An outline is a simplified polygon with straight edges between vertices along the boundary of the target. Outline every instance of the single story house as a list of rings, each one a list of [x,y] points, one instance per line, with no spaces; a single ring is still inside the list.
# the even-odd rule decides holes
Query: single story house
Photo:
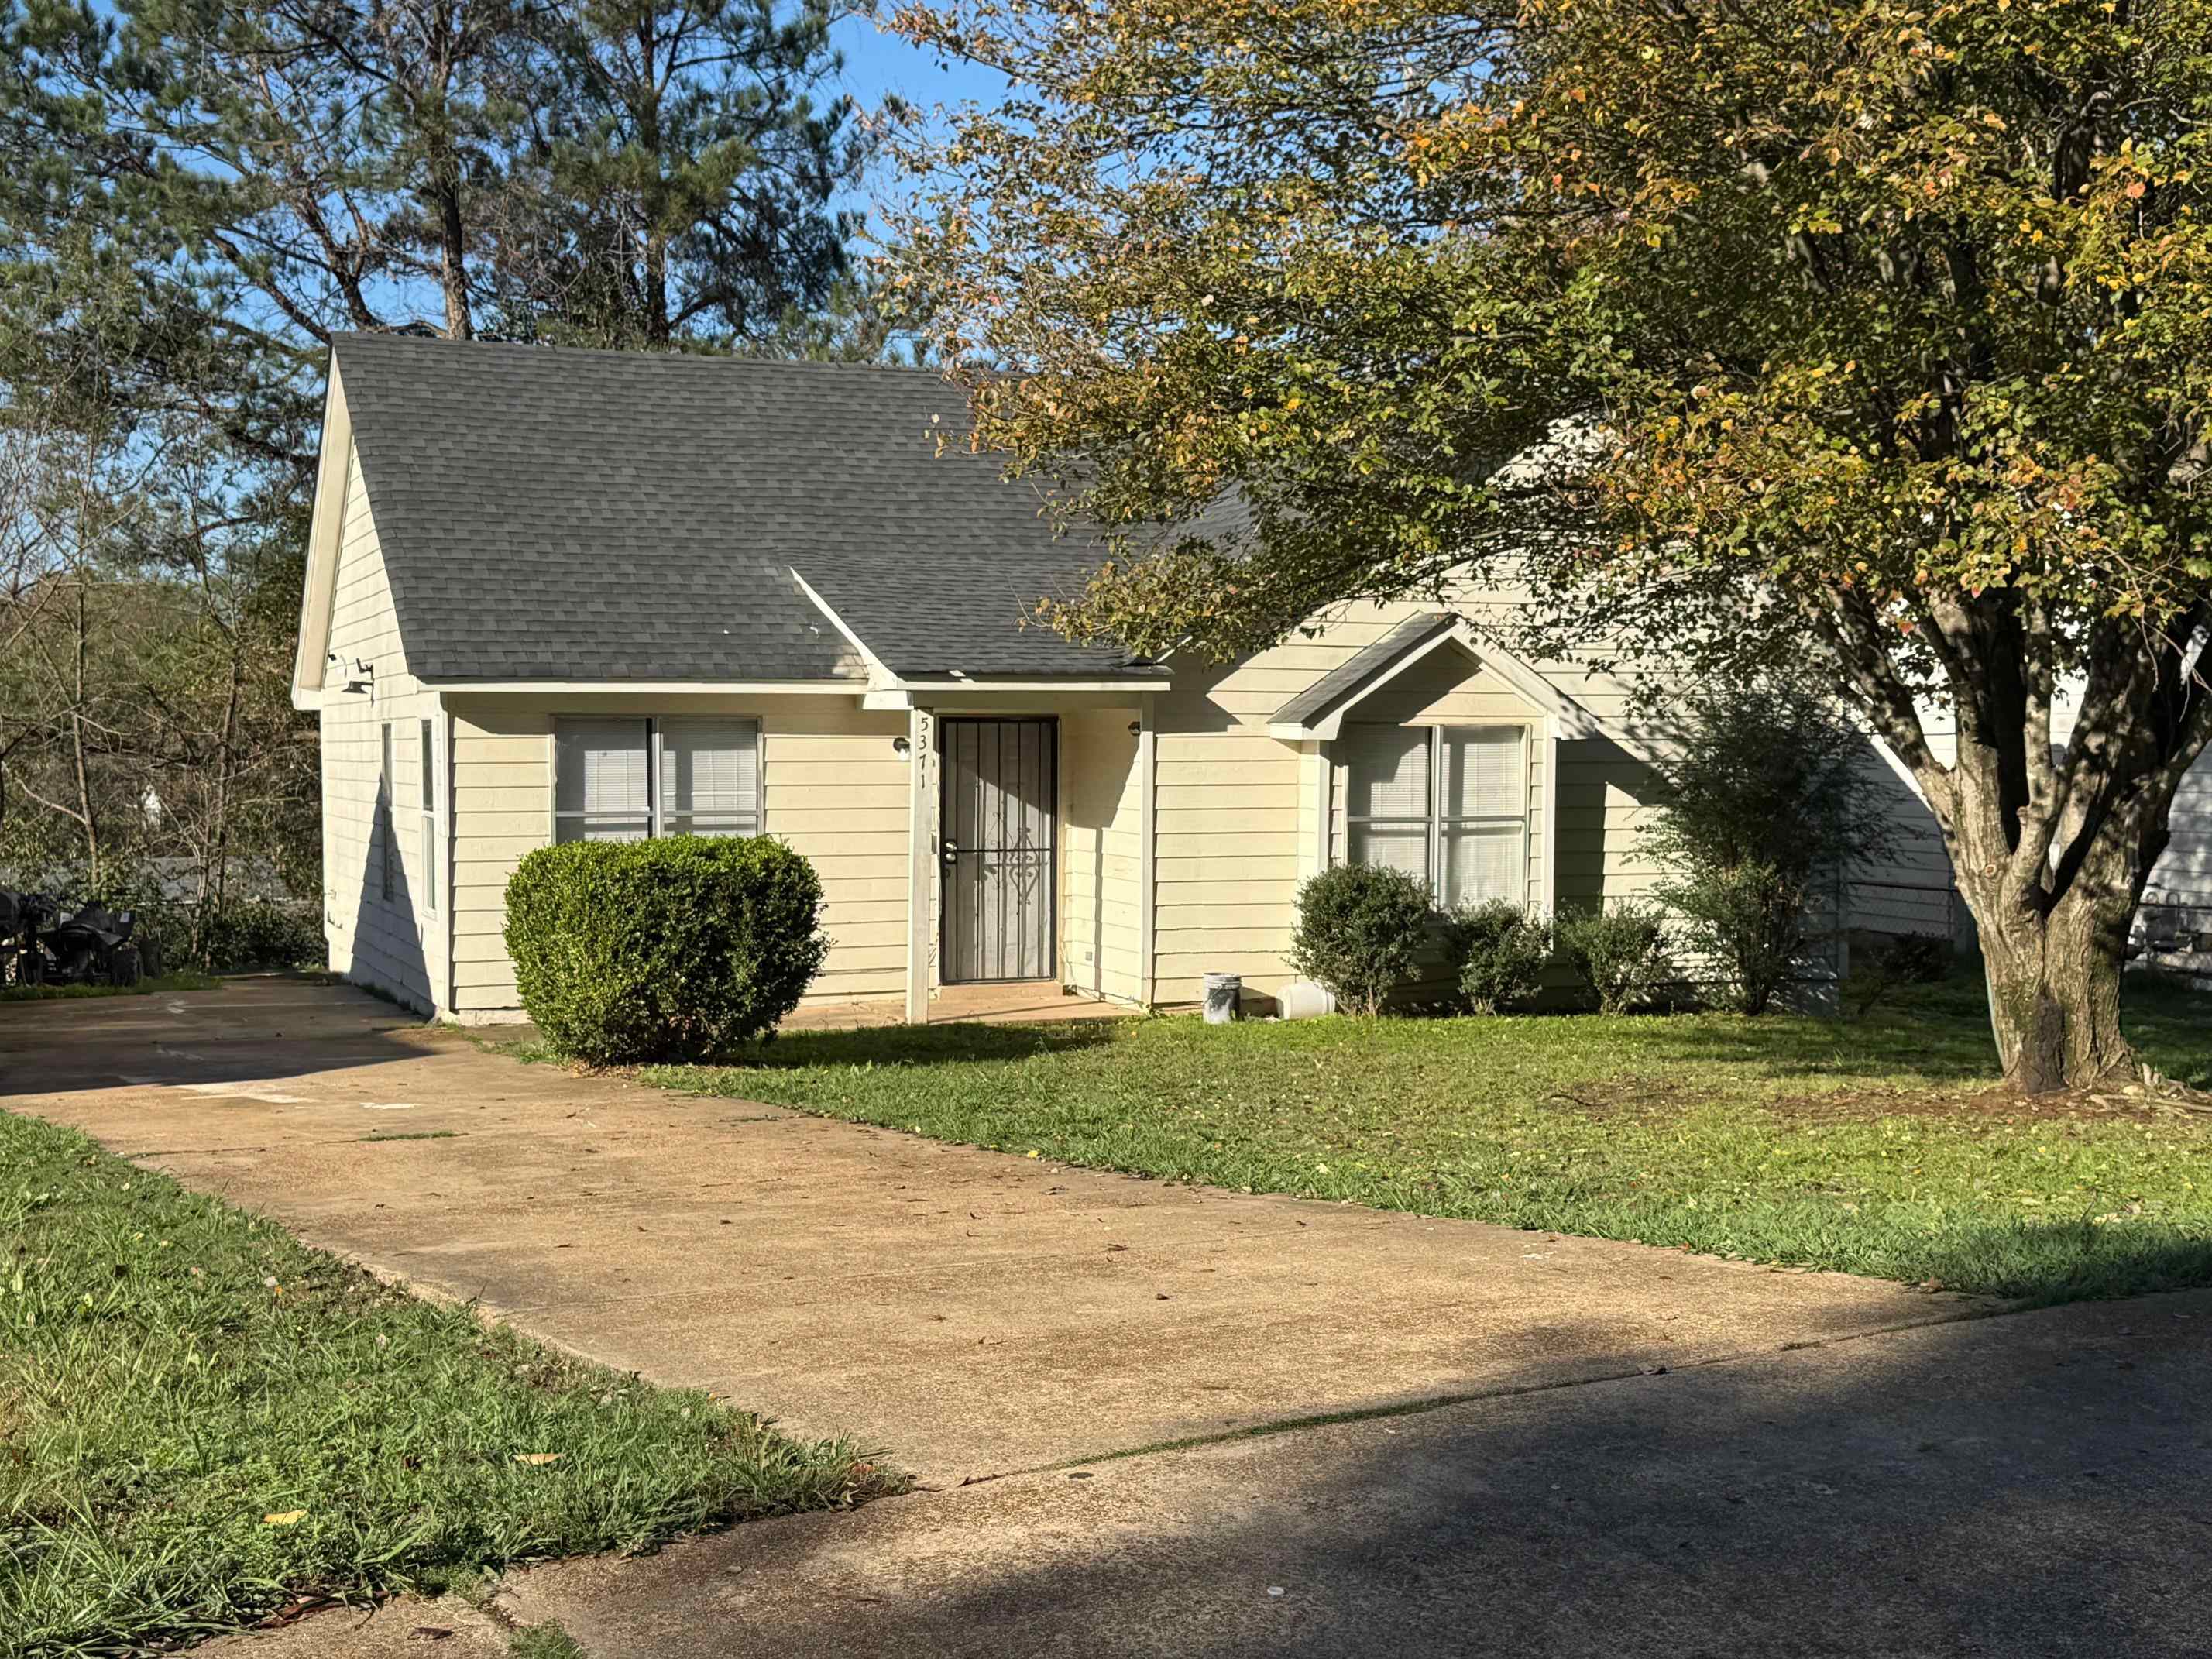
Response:
[[[1100,550],[1054,528],[1038,495],[968,448],[963,394],[933,373],[880,367],[586,351],[387,336],[343,336],[333,349],[293,697],[321,719],[326,926],[333,968],[426,1012],[472,1024],[520,1016],[502,934],[505,884],[528,850],[567,838],[763,832],[786,839],[820,871],[833,945],[813,1000],[891,1003],[915,1020],[954,988],[1014,982],[1146,1006],[1195,1003],[1207,972],[1239,973],[1253,1006],[1268,1008],[1297,978],[1286,959],[1300,881],[1336,861],[1379,860],[1424,873],[1443,902],[1503,896],[1548,912],[1643,891],[1652,880],[1634,831],[1650,784],[1620,684],[1571,668],[1526,662],[1486,641],[1470,606],[1352,606],[1305,635],[1225,666],[1074,646],[1030,619],[1036,599],[1079,586]],[[1878,764],[1869,786],[1893,792],[1915,836],[1894,871],[1871,872],[1850,899],[1861,925],[1939,932],[1952,923],[1948,872],[1924,808]]]

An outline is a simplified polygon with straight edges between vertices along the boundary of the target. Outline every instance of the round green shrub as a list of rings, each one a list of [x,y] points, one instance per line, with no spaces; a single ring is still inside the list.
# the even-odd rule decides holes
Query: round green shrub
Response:
[[[1382,867],[1339,866],[1316,875],[1303,884],[1297,896],[1298,912],[1290,959],[1297,971],[1324,987],[1347,1012],[1371,1016],[1378,1013],[1389,990],[1413,979],[1418,952],[1425,940],[1431,907],[1425,884],[1406,872]]]
[[[1668,933],[1662,913],[1656,908],[1631,900],[1604,908],[1559,916],[1554,927],[1560,953],[1595,997],[1601,1012],[1614,1015],[1650,1000],[1673,975]]]
[[[1551,927],[1545,921],[1505,898],[1456,909],[1452,917],[1451,949],[1461,994],[1475,1013],[1490,1014],[1532,1000],[1541,991],[1543,969],[1552,953]]]
[[[775,839],[678,836],[630,842],[572,842],[536,849],[524,859],[507,885],[505,934],[524,1008],[556,1052],[597,1065],[711,1058],[766,1036],[793,1011],[823,961],[830,942],[819,931],[823,890],[807,860]]]

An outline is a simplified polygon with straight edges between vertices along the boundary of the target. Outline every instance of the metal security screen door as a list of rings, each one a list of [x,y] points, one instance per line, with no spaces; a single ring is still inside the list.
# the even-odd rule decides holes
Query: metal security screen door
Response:
[[[1055,720],[946,719],[940,726],[942,794],[940,859],[944,875],[941,976],[949,984],[1049,978],[1055,974],[1056,817],[1058,726]]]

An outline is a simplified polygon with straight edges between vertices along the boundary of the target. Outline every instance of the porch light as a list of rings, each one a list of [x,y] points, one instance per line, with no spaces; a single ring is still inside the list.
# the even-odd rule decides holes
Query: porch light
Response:
[[[892,739],[892,746],[896,754],[903,758],[909,757],[911,752],[911,743],[909,738],[899,735]]]

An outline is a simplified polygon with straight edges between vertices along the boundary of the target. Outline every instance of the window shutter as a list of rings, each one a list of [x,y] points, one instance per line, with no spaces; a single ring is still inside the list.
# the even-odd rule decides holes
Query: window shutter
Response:
[[[643,719],[562,719],[556,721],[556,839],[632,841],[647,838],[652,830],[648,723]]]
[[[663,831],[669,834],[745,835],[758,833],[759,814],[758,723],[747,720],[686,719],[663,720],[659,729],[660,792]]]

